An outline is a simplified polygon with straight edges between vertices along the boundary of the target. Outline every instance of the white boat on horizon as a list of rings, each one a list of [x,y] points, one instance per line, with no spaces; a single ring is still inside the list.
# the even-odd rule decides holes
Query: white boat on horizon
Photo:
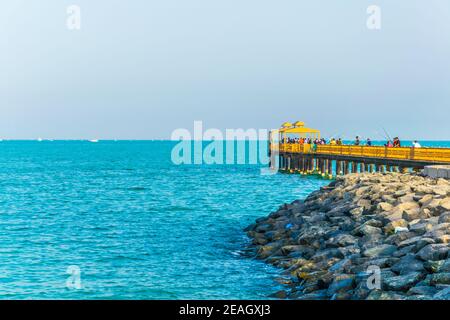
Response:
[[[89,140],[89,142],[96,143],[100,142],[99,141],[98,139],[91,139],[93,140]]]

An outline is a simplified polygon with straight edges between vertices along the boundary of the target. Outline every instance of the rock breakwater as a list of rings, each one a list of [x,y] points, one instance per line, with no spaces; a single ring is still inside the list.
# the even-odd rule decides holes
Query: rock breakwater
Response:
[[[339,177],[328,186],[311,194],[304,200],[297,200],[290,204],[285,204],[267,217],[259,219],[245,230],[252,240],[251,249],[257,258],[284,269],[283,276],[277,279],[287,287],[274,295],[277,297],[295,299],[450,299],[450,180],[434,179],[414,174],[382,173],[371,174],[355,174]]]

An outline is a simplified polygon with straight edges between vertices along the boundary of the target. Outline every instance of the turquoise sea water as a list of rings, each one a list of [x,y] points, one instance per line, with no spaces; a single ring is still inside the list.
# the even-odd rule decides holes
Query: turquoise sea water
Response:
[[[277,285],[274,279],[280,271],[241,254],[248,241],[243,229],[257,218],[266,215],[283,203],[302,198],[328,181],[283,174],[264,176],[259,174],[261,165],[173,165],[170,156],[174,142],[130,141],[101,141],[97,143],[82,141],[2,141],[0,148],[0,299],[261,299],[276,291]],[[65,283],[69,276],[66,272],[69,266],[77,266],[81,272],[81,289],[68,288]],[[438,143],[449,147],[450,143]]]
[[[327,181],[301,178],[287,175],[260,176],[259,165],[172,165],[170,155],[174,142],[104,141],[93,143],[82,141],[65,142],[61,141],[2,141],[0,148],[0,298],[5,299],[196,299],[254,299],[265,298],[276,289],[274,279],[278,270],[242,255],[242,249],[248,240],[242,229],[259,217],[264,216],[284,202],[303,197]],[[81,290],[66,288],[67,268],[72,265],[79,266],[81,273]]]

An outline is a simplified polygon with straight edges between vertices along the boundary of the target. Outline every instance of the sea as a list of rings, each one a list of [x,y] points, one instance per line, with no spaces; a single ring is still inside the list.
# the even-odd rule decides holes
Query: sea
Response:
[[[250,242],[243,229],[260,217],[267,215],[284,203],[304,198],[311,192],[330,182],[320,178],[281,174],[272,175],[260,174],[267,164],[175,164],[171,155],[176,142],[166,141],[44,141],[0,141],[0,299],[266,299],[281,287],[276,280],[282,272],[250,256],[244,251]],[[423,146],[450,146],[450,142],[421,142]]]

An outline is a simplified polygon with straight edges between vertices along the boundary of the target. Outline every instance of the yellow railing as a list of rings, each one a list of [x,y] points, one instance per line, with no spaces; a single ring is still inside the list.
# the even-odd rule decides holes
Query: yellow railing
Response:
[[[302,144],[304,145],[298,144],[280,144],[279,146],[279,150],[280,152],[299,153],[309,153],[311,148],[311,145],[307,144]]]
[[[279,152],[298,153],[311,153],[335,155],[339,155],[359,157],[378,158],[405,160],[425,161],[434,162],[446,162],[450,163],[450,148],[415,148],[403,147],[399,148],[376,146],[358,146],[344,145],[340,146],[330,145],[318,145],[315,151],[313,146],[308,144],[279,144],[279,148],[277,145],[272,145],[271,149],[275,152],[278,148]]]

